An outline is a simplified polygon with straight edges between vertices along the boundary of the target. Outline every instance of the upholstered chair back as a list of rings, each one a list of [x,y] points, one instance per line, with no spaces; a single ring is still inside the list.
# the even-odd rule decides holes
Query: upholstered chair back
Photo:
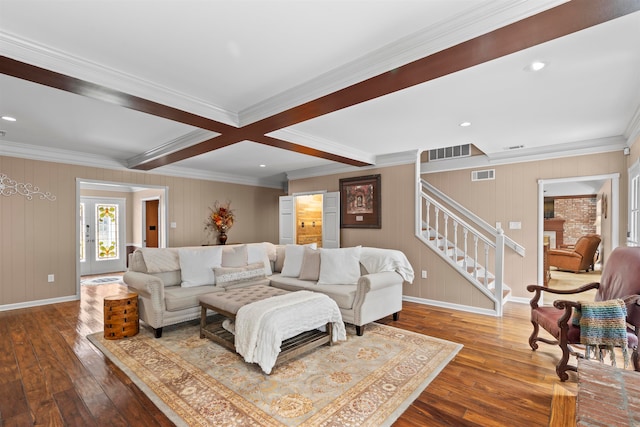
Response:
[[[597,301],[602,301],[620,298],[624,298],[631,295],[640,295],[640,247],[617,247],[609,256],[605,263],[601,278],[600,284],[595,299]],[[627,304],[627,318],[628,322],[640,328],[640,306],[633,304]]]

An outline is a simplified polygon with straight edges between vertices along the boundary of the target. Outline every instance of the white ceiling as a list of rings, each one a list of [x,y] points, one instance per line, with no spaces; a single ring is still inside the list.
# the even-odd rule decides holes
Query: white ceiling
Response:
[[[238,127],[275,114],[560,4],[563,1],[465,0],[221,1],[132,1],[98,0],[70,1],[0,0],[0,53],[5,56]],[[539,153],[565,155],[576,148],[602,151],[621,148],[638,129],[640,97],[640,11],[621,18],[444,77],[285,128],[270,135],[280,139],[378,165],[415,157],[415,151],[471,143],[487,154],[488,161]],[[120,168],[139,155],[191,145],[218,135],[198,128],[0,74],[0,116],[15,116],[16,122],[0,121],[2,131],[0,154]],[[311,176],[355,167],[247,141],[155,169],[151,173],[173,174],[277,187],[289,177]],[[549,66],[536,73],[523,70],[532,60],[544,60]],[[462,121],[472,121],[470,128],[459,127]],[[508,151],[507,147],[523,145],[523,149]]]

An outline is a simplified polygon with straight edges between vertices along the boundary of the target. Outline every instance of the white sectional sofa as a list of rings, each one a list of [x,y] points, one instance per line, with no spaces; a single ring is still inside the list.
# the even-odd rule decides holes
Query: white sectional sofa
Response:
[[[412,282],[414,275],[411,266],[403,253],[395,250],[365,247],[333,249],[317,249],[295,245],[276,245],[265,242],[248,244],[205,247],[171,248],[140,248],[130,255],[129,269],[124,275],[124,281],[130,289],[139,295],[140,319],[154,329],[157,339],[161,336],[163,327],[200,317],[199,296],[213,292],[223,292],[230,288],[264,284],[291,291],[306,289],[323,293],[335,300],[341,312],[344,322],[356,325],[358,336],[362,334],[366,324],[390,315],[396,319],[402,308],[402,282]]]

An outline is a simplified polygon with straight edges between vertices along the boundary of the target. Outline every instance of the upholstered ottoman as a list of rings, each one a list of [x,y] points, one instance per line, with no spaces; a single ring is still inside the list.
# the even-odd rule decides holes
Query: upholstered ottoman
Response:
[[[265,285],[256,285],[240,288],[228,289],[224,292],[206,294],[199,297],[201,309],[200,338],[208,338],[223,346],[244,356],[246,362],[257,362],[268,375],[274,365],[288,360],[323,344],[331,345],[333,341],[346,338],[340,312],[335,301],[323,294],[306,291],[291,292]],[[235,331],[227,325],[227,329],[223,325],[228,318],[235,323]],[[274,342],[280,347],[273,356],[269,354]],[[212,310],[218,314],[207,320],[207,310]],[[258,341],[256,336],[260,336],[265,342]],[[316,328],[324,326],[324,331]]]

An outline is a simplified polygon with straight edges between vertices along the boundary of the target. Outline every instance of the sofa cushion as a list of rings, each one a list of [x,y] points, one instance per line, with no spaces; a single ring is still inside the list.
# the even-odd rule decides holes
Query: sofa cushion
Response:
[[[328,249],[320,248],[320,255],[321,259],[320,266],[320,271],[318,285],[330,285],[353,284],[357,284],[360,274],[360,260],[361,246],[356,247]]]
[[[247,245],[247,250],[248,264],[259,263],[263,263],[264,267],[265,275],[272,275],[271,262],[269,255],[269,250],[267,245],[275,246],[270,243],[265,242],[263,243],[255,243]]]
[[[222,267],[240,267],[248,265],[248,253],[246,245],[242,244],[243,245],[235,245],[227,246],[223,247],[222,258]]]
[[[180,268],[179,262],[178,249],[176,248],[153,248],[143,247],[135,250],[133,254],[139,254],[139,259],[134,260],[131,270],[147,273],[157,273],[161,272],[174,271]]]
[[[199,296],[212,292],[224,292],[224,288],[219,288],[212,285],[206,285],[204,286],[190,287],[172,286],[164,288],[165,298],[165,303],[167,311],[177,311],[199,306]]]
[[[165,287],[179,285],[182,283],[181,270],[175,270],[177,271],[154,273],[152,275],[161,279]]]
[[[263,262],[259,262],[240,267],[220,267],[214,268],[216,279],[216,285],[219,287],[224,288],[244,282],[246,282],[261,278],[265,278],[265,271]]]
[[[279,245],[277,246],[276,247],[276,259],[275,259],[273,272],[276,273],[280,273],[282,270],[284,263],[286,246],[284,245]]]
[[[213,268],[221,266],[222,256],[222,247],[203,247],[199,248],[180,248],[178,251],[182,280],[181,287],[189,287],[215,284],[215,278]]]
[[[321,260],[319,251],[315,249],[309,247],[305,247],[304,250],[300,274],[299,279],[303,280],[307,280],[318,281],[320,272],[320,264]]]
[[[284,263],[281,273],[283,276],[290,277],[299,277],[302,264],[302,261],[305,247],[310,247],[316,250],[317,244],[315,243],[305,245],[287,244],[285,248],[285,252]]]
[[[353,308],[357,287],[357,285],[348,285],[344,284],[336,285],[320,285],[315,282],[303,280],[296,278],[287,277],[280,274],[275,274],[271,276],[271,286],[290,291],[306,290],[323,293],[335,301],[339,308],[349,310]]]

